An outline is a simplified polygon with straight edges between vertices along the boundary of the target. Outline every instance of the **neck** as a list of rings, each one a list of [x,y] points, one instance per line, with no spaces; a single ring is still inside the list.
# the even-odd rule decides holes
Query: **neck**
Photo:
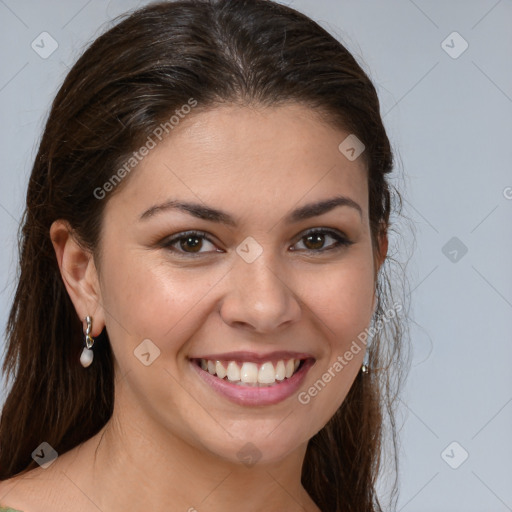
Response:
[[[115,408],[113,416],[99,433],[82,445],[80,461],[81,475],[75,475],[92,494],[91,501],[101,509],[115,512],[133,509],[150,510],[154,512],[195,512],[206,509],[210,512],[261,511],[282,511],[321,512],[301,485],[301,470],[307,446],[307,442],[277,462],[267,463],[236,462],[220,457],[203,447],[184,441],[186,435],[182,437],[158,427],[145,416],[125,406]]]

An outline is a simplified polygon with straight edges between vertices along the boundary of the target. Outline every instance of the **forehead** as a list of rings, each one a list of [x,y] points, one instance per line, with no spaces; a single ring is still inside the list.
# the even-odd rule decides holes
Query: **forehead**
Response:
[[[313,111],[301,105],[255,108],[229,105],[185,116],[166,138],[154,146],[131,173],[128,181],[120,192],[112,197],[110,208],[119,207],[132,210],[147,207],[156,202],[177,198],[201,201],[220,207],[228,203],[235,208],[247,210],[252,209],[260,215],[271,213],[278,206],[294,205],[328,197],[341,193],[358,202],[366,216],[367,204],[367,172],[362,158],[350,161],[337,148],[349,134],[325,122]]]

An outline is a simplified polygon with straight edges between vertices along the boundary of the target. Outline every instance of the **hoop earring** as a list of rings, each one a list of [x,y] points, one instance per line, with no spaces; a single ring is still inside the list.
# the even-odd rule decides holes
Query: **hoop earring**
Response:
[[[85,320],[87,324],[85,335],[85,346],[82,351],[80,358],[80,363],[84,368],[88,367],[92,363],[94,355],[93,351],[91,349],[94,343],[94,339],[90,335],[92,328],[92,317],[87,316]]]

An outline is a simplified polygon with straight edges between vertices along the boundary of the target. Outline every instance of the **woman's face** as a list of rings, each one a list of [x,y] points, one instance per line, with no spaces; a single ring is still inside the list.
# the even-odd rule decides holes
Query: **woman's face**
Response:
[[[148,434],[168,436],[237,463],[246,456],[269,462],[276,461],[295,450],[305,450],[305,443],[327,423],[345,398],[361,366],[365,347],[356,337],[369,325],[374,305],[374,264],[369,227],[367,176],[362,157],[351,161],[337,148],[349,134],[323,124],[310,110],[299,105],[262,109],[227,106],[188,116],[140,162],[117,193],[107,198],[101,242],[100,275],[101,305],[116,361],[117,386],[116,407],[122,416]],[[316,209],[311,205],[342,197],[347,199],[336,206]],[[216,377],[200,367],[200,359],[211,359],[210,370],[220,370]],[[294,377],[286,378],[295,367],[294,359],[304,360]],[[344,356],[356,340],[360,350],[352,350],[352,360]],[[260,384],[234,384],[240,379],[265,381]],[[215,364],[219,359],[228,375],[221,380],[222,370]],[[189,207],[171,207],[171,202],[193,204]]]

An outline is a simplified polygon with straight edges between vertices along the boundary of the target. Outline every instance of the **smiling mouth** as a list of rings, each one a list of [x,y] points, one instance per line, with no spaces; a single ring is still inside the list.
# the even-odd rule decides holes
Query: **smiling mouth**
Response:
[[[203,370],[216,378],[235,385],[251,387],[268,387],[277,386],[285,382],[298,372],[304,366],[306,359],[283,359],[275,361],[267,361],[261,364],[253,362],[223,361],[194,358],[191,361]]]

